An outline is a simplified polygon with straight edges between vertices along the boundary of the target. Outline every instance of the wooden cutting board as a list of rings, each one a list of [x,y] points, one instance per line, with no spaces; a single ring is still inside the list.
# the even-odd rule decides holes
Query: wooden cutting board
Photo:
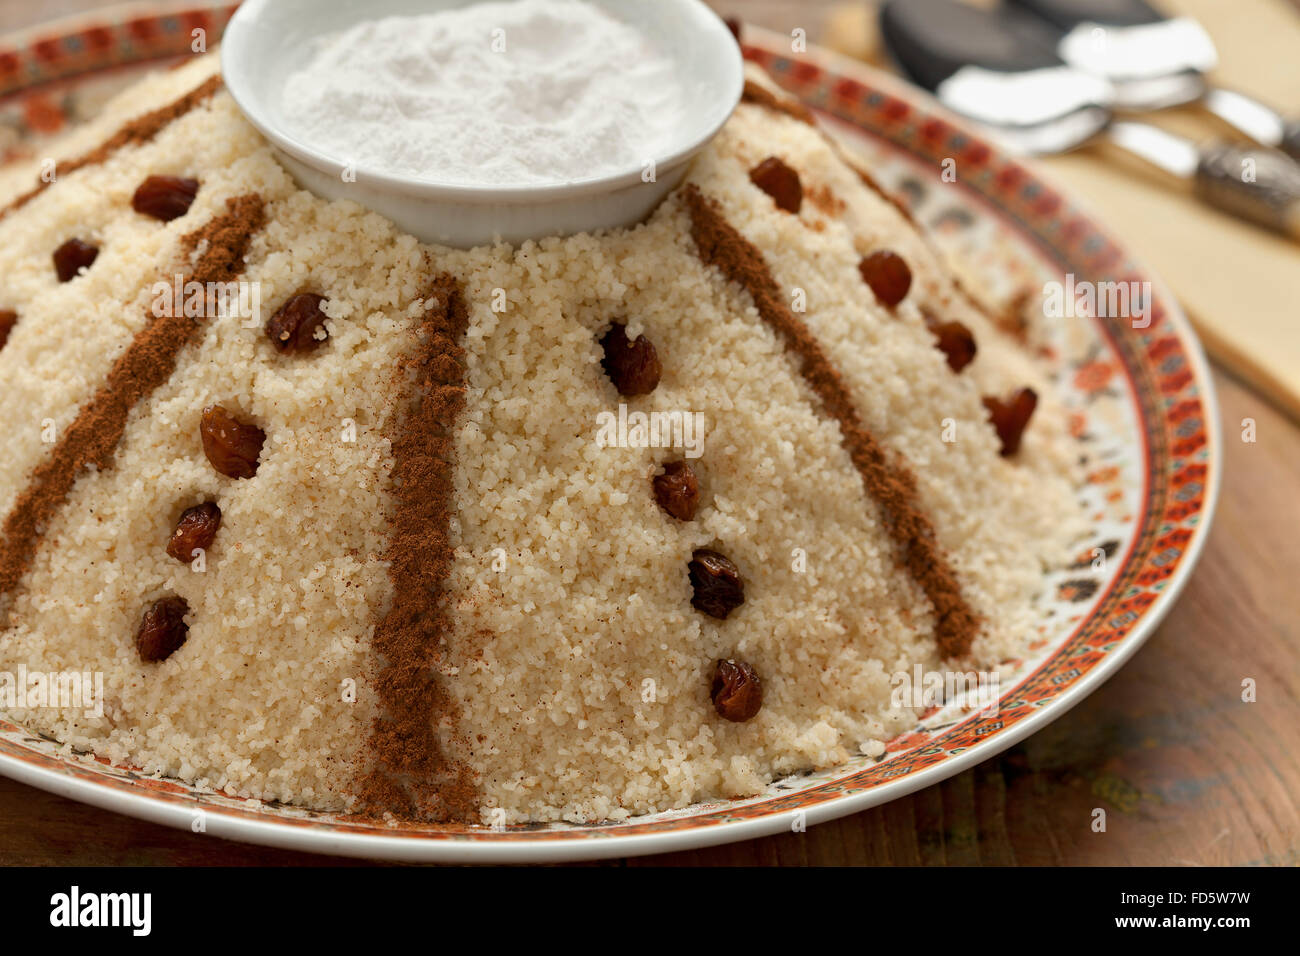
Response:
[[[1300,245],[1212,210],[1134,165],[1118,162],[1110,149],[1098,145],[1066,155],[1034,160],[1050,177],[1076,194],[1141,260],[1152,267],[1175,291],[1212,357],[1278,403],[1291,416],[1300,421]],[[1194,17],[1208,30],[1217,45],[1221,61],[1212,78],[1219,85],[1253,95],[1287,115],[1300,117],[1300,8],[1285,0],[1152,0],[1166,12]],[[831,12],[822,35],[826,45],[885,66],[870,3],[844,3]],[[1199,141],[1231,134],[1216,119],[1193,107],[1145,115],[1166,129]]]

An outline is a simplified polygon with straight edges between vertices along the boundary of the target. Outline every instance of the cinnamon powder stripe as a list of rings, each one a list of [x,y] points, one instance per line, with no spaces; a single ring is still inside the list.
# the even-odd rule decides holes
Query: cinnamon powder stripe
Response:
[[[154,316],[114,363],[103,384],[63,433],[47,458],[37,465],[0,530],[0,596],[14,589],[27,569],[44,530],[80,475],[86,467],[109,468],[132,408],[172,377],[180,351],[196,337],[202,325],[191,316]],[[265,215],[261,196],[251,193],[227,200],[227,211],[181,239],[181,250],[188,256],[203,244],[203,249],[186,282],[231,282],[242,273],[244,257],[251,237],[263,226]]]
[[[141,145],[150,141],[173,121],[187,113],[214,95],[223,86],[220,75],[210,78],[175,101],[130,120],[101,145],[78,157],[58,163],[56,168],[60,175],[66,175],[88,166],[99,164],[121,149],[134,145]],[[50,186],[51,182],[42,179],[34,188],[14,199],[0,210],[0,219],[24,206]]]
[[[438,675],[452,627],[444,586],[454,561],[449,528],[454,496],[455,426],[466,402],[463,339],[469,320],[458,282],[449,275],[437,276],[426,298],[428,305],[417,334],[420,345],[399,371],[413,395],[407,413],[396,417],[391,439],[395,504],[385,555],[394,592],[392,607],[378,624],[371,644],[381,662],[375,685],[380,705],[368,742],[369,767],[360,775],[358,799],[362,813],[390,813],[422,822],[475,822],[479,808],[478,791],[471,769],[447,755],[440,739],[440,727],[456,728],[455,705]]]
[[[964,657],[979,629],[979,620],[964,598],[954,574],[936,541],[933,526],[919,505],[915,478],[901,461],[893,461],[864,424],[842,378],[808,328],[786,307],[782,293],[759,250],[725,220],[716,201],[706,198],[692,182],[682,191],[691,219],[691,231],[700,259],[749,292],[762,319],[779,334],[787,350],[796,355],[802,376],[820,400],[825,412],[838,422],[843,441],[867,491],[883,510],[883,525],[897,547],[900,560],[931,602],[936,616],[936,638],[941,655],[947,659]]]

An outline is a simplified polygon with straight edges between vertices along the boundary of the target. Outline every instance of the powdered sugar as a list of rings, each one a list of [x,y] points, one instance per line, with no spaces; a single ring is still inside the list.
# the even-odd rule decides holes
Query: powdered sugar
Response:
[[[682,89],[667,51],[655,50],[642,33],[583,0],[513,0],[424,15],[373,20],[319,41],[306,65],[287,78],[281,109],[290,134],[347,165],[451,184],[522,185],[571,182],[640,168],[650,159],[662,159],[684,109]]]

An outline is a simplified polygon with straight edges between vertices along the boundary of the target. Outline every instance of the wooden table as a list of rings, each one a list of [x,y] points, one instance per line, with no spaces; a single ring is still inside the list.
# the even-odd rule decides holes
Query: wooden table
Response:
[[[1300,864],[1300,505],[1300,426],[1288,420],[1243,383],[1216,370],[1225,442],[1223,493],[1207,549],[1180,602],[1153,637],[1113,679],[1076,708],[1032,738],[958,776],[892,803],[807,830],[718,848],[613,862],[634,866],[748,864],[1145,864],[1149,865]],[[0,864],[351,865],[353,861],[246,846],[149,824],[82,805],[0,778]],[[718,0],[720,8],[788,31],[795,8],[815,39],[820,2]],[[33,8],[0,2],[0,30],[25,23]],[[1242,420],[1256,420],[1257,442],[1241,442]],[[1094,808],[1107,811],[1106,833],[1091,830]],[[1257,684],[1257,702],[1241,702],[1243,680]],[[57,0],[60,8],[86,8],[86,0]]]

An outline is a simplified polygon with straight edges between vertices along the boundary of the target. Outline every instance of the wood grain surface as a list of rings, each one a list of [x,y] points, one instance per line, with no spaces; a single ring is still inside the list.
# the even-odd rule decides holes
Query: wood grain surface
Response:
[[[606,865],[1087,864],[1148,865],[1300,864],[1300,508],[1300,430],[1246,384],[1216,369],[1225,443],[1223,494],[1206,551],[1178,605],[1151,639],[1117,675],[1078,707],[1023,743],[943,783],[878,808],[794,833],[709,849],[618,861]],[[0,778],[0,864],[151,865],[352,865],[353,861],[248,846],[161,827],[89,807]],[[718,0],[719,9],[785,30],[796,12],[816,40],[823,0]],[[94,7],[88,0],[48,0],[40,5],[0,1],[0,30],[26,26],[33,18]],[[1255,420],[1257,441],[1241,441],[1244,419]],[[1243,680],[1256,683],[1256,702],[1242,702]],[[1092,828],[1096,809],[1105,810],[1105,832]]]

